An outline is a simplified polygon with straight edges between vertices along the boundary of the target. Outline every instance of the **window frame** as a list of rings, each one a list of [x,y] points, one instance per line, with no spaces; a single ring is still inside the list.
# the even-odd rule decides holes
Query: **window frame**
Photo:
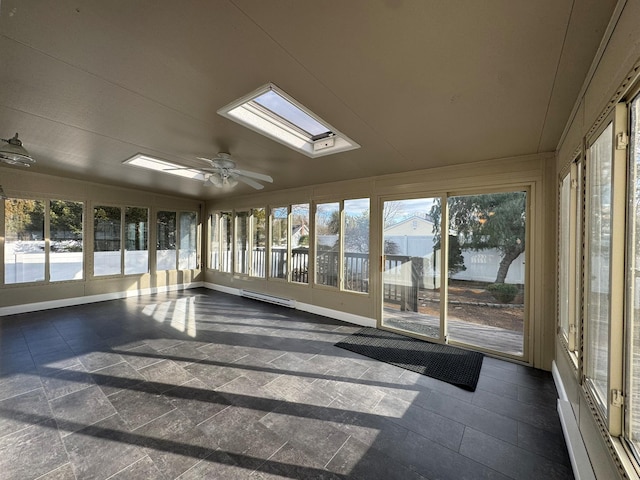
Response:
[[[156,227],[154,232],[155,238],[155,244],[153,260],[154,264],[153,271],[157,272],[178,270],[178,218],[179,212],[175,210],[171,210],[162,208],[158,208],[152,213],[155,215]],[[161,213],[170,213],[174,214],[174,233],[175,237],[174,242],[174,257],[173,268],[167,269],[163,268],[158,270],[158,242],[159,238],[158,231],[158,215]]]
[[[268,206],[268,218],[267,253],[266,272],[268,280],[290,283],[290,269],[289,260],[291,256],[291,234],[290,230],[291,214],[291,205],[286,205],[278,204],[273,206]],[[285,267],[285,272],[283,276],[276,276],[272,275],[273,271],[272,267],[273,261],[273,251],[274,247],[273,243],[274,233],[274,211],[283,209],[287,212],[284,218],[286,220],[285,237],[286,241],[285,260],[283,264]]]
[[[249,277],[265,279],[267,275],[267,246],[269,241],[267,219],[267,207],[255,207],[250,209],[248,237],[249,258],[248,260],[249,264],[248,273]],[[264,231],[264,247],[263,263],[261,273],[256,267],[255,261],[258,255],[256,254],[257,250],[255,234],[257,233],[258,225],[258,221],[256,218],[256,211],[263,211],[263,223],[262,227]]]
[[[581,243],[579,243],[582,236],[583,193],[584,185],[582,176],[584,156],[582,148],[580,148],[569,165],[562,170],[559,176],[558,205],[560,211],[558,217],[558,297],[557,301],[558,315],[558,336],[574,367],[577,376],[579,366],[579,353],[580,349],[579,334],[581,326],[582,284]],[[563,331],[561,322],[562,296],[563,291],[561,286],[562,278],[560,274],[563,262],[565,262],[567,281],[565,288],[567,297],[566,302],[567,330]],[[568,209],[566,218],[562,214],[562,209],[565,205],[562,196],[563,182],[568,179]],[[567,229],[566,259],[563,258],[562,235],[563,228]]]
[[[310,217],[312,224],[310,247],[310,262],[309,281],[314,287],[362,296],[371,296],[371,289],[369,286],[366,292],[349,289],[345,288],[345,273],[344,269],[345,261],[345,219],[346,215],[345,210],[345,203],[354,200],[369,200],[369,250],[367,254],[368,258],[369,272],[371,271],[371,240],[372,236],[371,219],[371,211],[372,199],[369,195],[362,196],[350,196],[337,200],[334,198],[318,199],[311,204]],[[318,261],[317,249],[318,241],[318,231],[317,216],[318,206],[326,204],[338,204],[339,227],[338,232],[337,273],[337,280],[336,285],[317,283]]]
[[[636,473],[640,474],[640,442],[634,443],[632,436],[632,431],[634,386],[632,377],[638,370],[633,368],[634,352],[634,330],[637,326],[635,322],[634,305],[639,300],[634,287],[638,287],[640,282],[635,282],[633,270],[636,265],[634,259],[634,245],[638,240],[632,242],[634,235],[633,228],[629,228],[625,237],[627,259],[625,275],[625,322],[624,343],[625,349],[624,368],[624,387],[623,394],[625,399],[630,398],[631,402],[625,402],[625,408],[623,414],[622,436],[624,440],[624,450],[632,461],[632,465],[636,469]],[[635,147],[637,153],[640,153],[640,143],[632,143],[632,136],[634,132],[632,122],[632,104],[637,101],[640,109],[640,83],[628,94],[627,108],[628,128],[627,165],[628,171],[635,170],[634,164],[640,164],[632,156],[634,152],[631,147]],[[634,200],[640,200],[640,194],[633,195],[634,186],[631,182],[633,177],[629,174],[626,192],[626,199],[629,204]],[[636,223],[633,219],[634,210],[630,206],[625,217],[626,223],[630,226]],[[636,173],[636,182],[640,182],[640,167]],[[640,117],[637,122],[640,124]],[[637,136],[640,138],[640,131]],[[640,399],[636,400],[640,403]]]
[[[110,278],[124,276],[124,251],[123,247],[124,215],[124,210],[127,206],[106,202],[94,202],[91,206],[91,237],[93,246],[91,250],[91,271],[90,278],[95,279]],[[96,235],[96,209],[101,207],[119,208],[120,214],[120,222],[118,230],[120,246],[119,250],[120,256],[120,269],[118,273],[112,273],[101,275],[96,275],[95,263],[96,247],[95,249]]]
[[[627,157],[627,149],[617,148],[616,139],[627,134],[627,108],[625,103],[618,103],[586,140],[585,148],[584,183],[583,230],[584,252],[582,270],[582,291],[583,301],[582,330],[583,334],[581,375],[583,388],[611,436],[620,436],[623,431],[623,405],[618,400],[623,391],[624,337],[625,290],[626,214],[619,215],[615,212],[625,212],[627,188],[626,181]],[[612,127],[611,184],[611,223],[609,289],[610,295],[608,308],[609,316],[607,355],[607,386],[605,398],[601,399],[593,380],[588,376],[589,354],[589,304],[587,300],[591,286],[591,282],[587,261],[590,252],[589,233],[591,222],[589,217],[590,203],[591,148],[611,123]]]

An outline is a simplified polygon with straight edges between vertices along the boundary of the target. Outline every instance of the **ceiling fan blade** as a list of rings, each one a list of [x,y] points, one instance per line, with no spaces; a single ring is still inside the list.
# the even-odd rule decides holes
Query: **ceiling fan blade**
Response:
[[[273,179],[271,176],[254,172],[236,169],[231,169],[230,171],[239,175],[259,180],[266,182],[273,183]]]
[[[238,175],[234,177],[240,181],[258,190],[262,189],[265,187],[264,186],[253,180],[242,175]]]

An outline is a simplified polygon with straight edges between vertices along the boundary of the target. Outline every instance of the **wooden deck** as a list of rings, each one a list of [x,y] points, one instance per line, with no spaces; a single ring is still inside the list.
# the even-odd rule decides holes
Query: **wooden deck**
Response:
[[[448,320],[448,333],[451,340],[511,355],[522,356],[524,340],[523,333],[492,326],[487,326],[463,321],[454,318]],[[384,326],[437,338],[439,329],[440,321],[439,317],[397,310],[390,308],[384,308]]]

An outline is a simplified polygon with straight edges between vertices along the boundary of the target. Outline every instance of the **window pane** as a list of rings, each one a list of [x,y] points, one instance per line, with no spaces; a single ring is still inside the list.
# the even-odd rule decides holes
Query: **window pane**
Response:
[[[157,237],[156,260],[156,271],[171,270],[175,270],[177,261],[176,238],[176,222],[177,212],[159,211],[157,214]]]
[[[637,456],[640,451],[640,95],[631,104],[630,166],[629,171],[629,201],[628,205],[629,215],[628,242],[629,246],[629,280],[628,293],[629,297],[630,327],[629,350],[631,354],[628,364],[628,372],[627,376],[630,389],[627,424],[628,436],[631,441]]]
[[[292,245],[290,270],[291,268],[291,282],[308,283],[309,242],[309,204],[297,204],[292,206],[292,228],[291,226],[292,234],[291,241]]]
[[[121,274],[121,209],[118,207],[104,206],[96,206],[94,209],[94,275],[97,276],[117,274]]]
[[[316,257],[315,280],[316,284],[332,286],[338,286],[338,266],[340,242],[339,236],[340,228],[340,204],[336,202],[317,205],[315,220],[316,230],[315,252]]]
[[[178,267],[179,270],[193,269],[197,268],[197,212],[180,212],[179,236]]]
[[[236,258],[235,273],[248,274],[249,270],[249,223],[250,215],[248,211],[243,212],[236,212]]]
[[[266,260],[266,212],[265,208],[257,208],[252,211],[253,218],[252,231],[252,263],[251,274],[252,276],[264,278],[266,270],[265,268]]]
[[[608,355],[611,293],[609,278],[611,259],[610,240],[611,232],[612,172],[612,124],[610,124],[591,147],[588,167],[588,210],[585,215],[588,221],[586,263],[586,275],[588,286],[585,299],[587,340],[585,350],[586,373],[602,406],[606,406],[608,397]]]
[[[44,281],[45,273],[44,230],[44,202],[35,200],[13,199],[6,199],[4,203],[5,207],[5,258],[4,262],[5,280],[6,284],[40,281]]]
[[[288,221],[288,207],[279,207],[272,209],[271,217],[271,278],[287,278]]]
[[[439,237],[441,218],[441,198],[430,197],[384,201],[382,214],[383,226],[383,273],[382,277],[383,301],[383,313],[382,324],[387,327],[407,331],[435,339],[443,338],[440,319],[441,305],[441,276],[440,271],[441,247]]]
[[[526,255],[527,193],[521,191],[474,195],[452,196],[447,199],[448,218],[447,287],[448,299],[446,320],[449,334],[452,340],[512,355],[523,356],[525,340],[525,316],[524,293],[526,289]],[[439,216],[437,207],[431,213],[432,218]],[[442,239],[435,237],[439,248]]]
[[[220,235],[220,240],[222,244],[222,249],[220,261],[220,271],[230,273],[232,272],[232,223],[231,225],[232,217],[231,212],[221,212]]]
[[[210,263],[209,267],[212,269],[217,270],[220,268],[220,254],[219,250],[220,246],[219,227],[220,218],[218,214],[215,213],[209,216],[210,247]]]
[[[148,209],[135,207],[126,207],[125,212],[125,274],[136,274],[147,273],[149,269],[148,236]]]
[[[306,132],[311,136],[319,136],[330,133],[327,127],[322,124],[293,104],[275,92],[271,90],[253,99],[255,102]]]
[[[343,260],[344,270],[344,280],[343,289],[360,292],[368,292],[369,268],[369,198],[362,199],[344,200],[344,256]]]
[[[569,274],[571,256],[570,239],[570,211],[571,189],[571,179],[569,173],[562,180],[560,192],[559,247],[559,320],[561,335],[568,341],[569,325],[570,299],[569,290],[570,288],[570,272]]]
[[[50,205],[50,281],[63,281],[83,278],[83,202],[59,201],[51,200]]]

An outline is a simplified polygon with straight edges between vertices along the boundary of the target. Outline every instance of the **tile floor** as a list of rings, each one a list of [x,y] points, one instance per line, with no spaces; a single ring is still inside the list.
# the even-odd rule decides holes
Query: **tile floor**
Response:
[[[477,391],[468,391],[334,347],[334,343],[359,328],[338,321],[202,289],[197,289],[5,317],[0,320],[0,478],[9,479],[309,479],[573,479],[555,407],[556,395],[550,374],[486,357]]]

